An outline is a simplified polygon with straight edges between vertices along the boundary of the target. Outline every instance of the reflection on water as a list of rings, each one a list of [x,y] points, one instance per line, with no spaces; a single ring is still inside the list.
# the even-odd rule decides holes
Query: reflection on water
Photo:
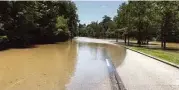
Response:
[[[104,49],[100,44],[88,43],[80,43],[79,41],[78,48],[79,46],[78,52],[79,50],[77,58],[78,59],[77,64],[76,70],[74,75],[75,76],[71,78],[71,82],[68,85],[67,89],[70,90],[84,90],[85,88],[89,90],[111,90],[110,81],[108,74],[108,73],[105,60],[106,56],[104,50]]]
[[[92,43],[83,42],[75,40],[71,42],[70,41],[61,43],[44,45],[39,45],[34,48],[20,49],[12,49],[0,52],[0,90],[60,90],[69,89],[69,90],[73,89],[77,90],[86,88],[94,90],[111,90],[110,83],[108,73],[105,60],[107,56],[106,50],[111,58],[116,66],[119,66],[122,62],[126,52],[124,48],[118,47],[113,45]]]
[[[113,63],[116,68],[122,64],[124,59],[126,55],[126,49],[120,46],[116,45],[106,45],[106,49],[108,54],[109,55],[111,60],[112,60]]]

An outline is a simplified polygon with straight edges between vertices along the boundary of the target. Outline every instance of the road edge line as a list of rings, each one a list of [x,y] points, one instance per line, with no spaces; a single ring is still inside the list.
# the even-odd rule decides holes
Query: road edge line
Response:
[[[108,59],[110,58],[106,59],[105,59],[108,70],[109,71],[110,79],[115,79],[116,83],[114,84],[117,84],[118,88],[118,90],[127,90],[124,85],[120,77],[117,72],[115,67],[111,61],[111,60]],[[112,86],[112,89],[115,90],[117,89],[113,89],[116,87]],[[114,83],[113,80],[111,80],[112,84]],[[113,75],[113,78],[110,76]]]

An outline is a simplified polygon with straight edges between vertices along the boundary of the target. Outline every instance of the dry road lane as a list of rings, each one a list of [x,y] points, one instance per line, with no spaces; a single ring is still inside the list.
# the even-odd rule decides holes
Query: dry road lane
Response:
[[[179,69],[176,68],[161,62],[146,56],[140,54],[136,52],[129,50],[126,51],[126,56],[123,62],[123,63],[118,66],[116,66],[117,71],[123,82],[127,90],[179,90]]]

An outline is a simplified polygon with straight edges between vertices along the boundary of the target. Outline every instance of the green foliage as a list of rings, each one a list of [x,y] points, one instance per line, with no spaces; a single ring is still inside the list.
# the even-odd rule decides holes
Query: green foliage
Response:
[[[80,36],[84,36],[82,37],[89,35],[87,34],[86,25],[84,24],[79,24],[78,29],[78,35]]]
[[[25,1],[21,2],[17,1],[3,1],[1,2],[0,3],[0,32],[2,35],[6,35],[8,37],[9,41],[13,46],[15,45],[20,46],[24,46],[28,45],[32,43],[45,43],[57,41],[66,40],[70,37],[70,33],[72,33],[76,32],[78,17],[76,13],[77,8],[76,7],[74,3],[70,1]],[[60,30],[61,31],[65,32],[59,34]]]
[[[159,40],[163,43],[162,47],[165,48],[166,46],[166,42],[179,42],[179,2],[175,1],[157,1],[159,2],[153,1],[131,1],[123,3],[122,3],[117,10],[117,15],[111,21],[111,17],[104,15],[103,20],[100,22],[92,22],[88,25],[83,27],[79,27],[79,33],[83,33],[80,35],[85,36],[87,36],[101,38],[115,38],[121,37],[125,39],[125,43],[127,38],[137,39],[139,45],[148,43],[151,40]]]
[[[67,18],[66,20],[63,16],[59,16],[58,18],[57,16],[56,25],[57,30],[61,30],[65,32],[69,31],[68,30]]]
[[[121,35],[126,35],[131,38],[135,38],[138,40],[138,44],[142,44],[145,43],[146,40],[147,42],[153,38],[157,38],[155,39],[160,40],[165,43],[167,42],[165,41],[171,41],[176,42],[179,40],[177,34],[179,30],[178,25],[179,14],[178,7],[179,3],[175,1],[171,1],[165,2],[161,1],[157,2],[153,1],[144,1],[146,2],[140,1],[130,1],[127,3],[123,3],[119,8],[117,11],[117,16],[115,16],[115,20],[113,20],[117,23],[117,27],[122,29],[127,27],[127,29],[123,31],[122,30],[123,34]]]
[[[69,33],[70,35],[68,28],[67,20],[68,22],[68,20],[63,17],[65,16],[58,16],[56,22],[56,27],[54,31],[53,31],[56,37],[58,38],[62,37],[62,36],[67,38],[68,36],[69,38]]]
[[[4,48],[8,47],[8,43],[9,39],[8,40],[7,36],[0,36],[0,49],[6,49]]]
[[[99,22],[92,22],[86,26],[86,25],[79,24],[79,29],[78,27],[79,35],[80,36],[86,36],[90,37],[103,38],[115,38],[115,31],[117,27],[116,23],[112,20],[110,19],[112,18],[106,15],[105,14],[102,21],[98,23]]]

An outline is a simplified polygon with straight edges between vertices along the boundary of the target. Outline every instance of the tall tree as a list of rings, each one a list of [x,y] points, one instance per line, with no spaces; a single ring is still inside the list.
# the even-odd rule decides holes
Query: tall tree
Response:
[[[31,43],[47,42],[53,42],[57,40],[59,41],[65,38],[66,39],[71,36],[71,37],[75,35],[77,31],[76,32],[78,20],[78,16],[76,13],[77,8],[76,8],[75,4],[71,1],[32,1],[34,2],[26,1],[21,2],[17,1],[2,1],[4,2],[0,2],[0,21],[1,29],[4,30],[5,34],[9,40],[9,42],[13,44],[11,45],[25,46]],[[61,31],[63,31],[64,32],[56,33],[60,30],[59,29],[66,29]],[[56,34],[59,34],[59,37],[56,37]],[[70,35],[71,32],[74,35]]]

